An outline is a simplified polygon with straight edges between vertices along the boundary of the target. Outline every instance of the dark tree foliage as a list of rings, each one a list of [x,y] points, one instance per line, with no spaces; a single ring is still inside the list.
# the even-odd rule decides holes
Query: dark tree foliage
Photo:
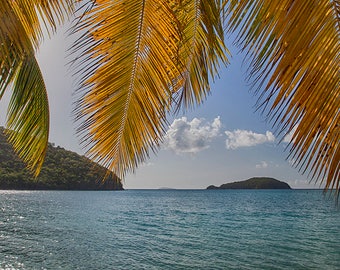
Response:
[[[291,189],[291,187],[286,183],[273,178],[265,177],[255,177],[247,180],[229,183],[223,184],[219,187],[213,186],[213,185],[208,187],[207,189]]]
[[[46,189],[61,190],[123,190],[121,180],[115,175],[109,173],[107,169],[91,161],[85,157],[59,147],[55,147],[49,143],[46,157],[40,175],[35,179],[27,169],[25,165],[14,152],[12,147],[7,141],[3,132],[4,130],[1,126],[0,131],[0,189],[18,189],[23,190],[27,189],[31,190],[33,189],[42,190]]]

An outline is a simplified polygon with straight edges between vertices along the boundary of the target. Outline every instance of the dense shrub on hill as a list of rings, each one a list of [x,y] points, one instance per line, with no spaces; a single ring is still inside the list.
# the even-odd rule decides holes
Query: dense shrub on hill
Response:
[[[247,180],[223,184],[219,187],[214,186],[212,185],[206,188],[209,189],[291,189],[291,187],[286,183],[273,178],[267,177],[255,177]]]
[[[7,141],[3,133],[4,129],[0,127],[0,189],[47,189],[70,190],[123,190],[121,181],[117,176],[111,173],[107,177],[108,170],[105,168],[76,153],[67,150],[49,143],[45,161],[40,174],[37,178],[34,178],[30,172],[26,169],[25,165],[14,152],[11,145]]]

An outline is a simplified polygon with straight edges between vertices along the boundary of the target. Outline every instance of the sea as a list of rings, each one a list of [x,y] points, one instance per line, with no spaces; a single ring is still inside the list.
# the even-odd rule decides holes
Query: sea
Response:
[[[330,198],[320,190],[127,190],[123,191],[0,191],[0,269],[172,269],[340,269],[340,207],[336,206],[334,198]]]

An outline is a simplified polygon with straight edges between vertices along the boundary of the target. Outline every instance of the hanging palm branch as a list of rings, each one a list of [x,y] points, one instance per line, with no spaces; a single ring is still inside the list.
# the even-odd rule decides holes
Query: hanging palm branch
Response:
[[[311,173],[311,179],[318,179],[322,182],[326,181],[326,188],[336,189],[339,193],[340,173],[340,146],[340,98],[339,81],[340,45],[339,40],[340,30],[339,5],[338,1],[322,0],[297,1],[288,0],[248,1],[225,1],[228,19],[228,29],[239,33],[237,43],[247,52],[250,59],[250,75],[259,97],[258,106],[267,112],[268,119],[272,121],[277,128],[279,134],[283,137],[290,131],[295,130],[291,143],[290,157],[304,173],[308,169]]]
[[[222,10],[215,1],[177,1],[155,0],[131,1],[101,1],[97,0],[84,7],[85,12],[76,26],[77,32],[86,31],[72,48],[76,51],[82,51],[78,66],[81,76],[80,98],[76,106],[76,118],[84,121],[78,126],[84,145],[88,148],[87,155],[91,158],[123,177],[126,171],[133,170],[149,156],[149,149],[156,150],[166,127],[166,115],[172,105],[174,93],[183,92],[185,102],[192,102],[190,90],[199,103],[208,86],[208,73],[214,74],[219,57],[225,60],[222,29],[222,25],[217,13]],[[209,15],[214,16],[210,25],[207,19]],[[204,89],[201,93],[201,85]]]
[[[87,155],[122,177],[127,170],[132,170],[149,155],[149,148],[154,150],[159,142],[160,135],[164,133],[166,118],[166,108],[170,106],[172,78],[176,77],[178,73],[176,66],[173,62],[177,47],[176,42],[179,38],[175,19],[166,1],[146,0],[148,1],[95,1],[88,7],[77,26],[78,31],[86,30],[85,35],[80,38],[74,47],[76,51],[83,50],[79,68],[82,72],[79,104],[75,112],[78,118],[83,120],[78,130],[83,136],[83,144],[88,148]]]
[[[4,92],[7,88],[8,84],[12,82],[15,73],[20,64],[22,56],[26,53],[30,54],[34,51],[32,43],[23,26],[21,22],[12,7],[12,2],[8,1],[4,1],[0,6],[0,36],[1,40],[0,51],[1,78],[0,87],[0,93],[2,98]]]
[[[7,124],[9,139],[18,155],[27,163],[29,167],[37,176],[41,168],[46,151],[48,142],[49,120],[47,95],[45,85],[37,62],[35,58],[35,52],[38,48],[43,36],[42,23],[46,26],[50,26],[52,30],[56,28],[56,20],[60,22],[68,12],[72,11],[72,1],[40,0],[24,0],[8,1],[1,1],[0,9],[0,99],[6,90],[12,89],[12,97],[9,106]]]
[[[192,107],[195,103],[199,104],[205,100],[210,91],[210,86],[209,79],[213,79],[218,73],[219,63],[227,64],[226,52],[229,53],[226,48],[224,42],[224,36],[222,16],[221,1],[217,0],[198,0],[194,1],[181,1],[175,11],[182,26],[182,38],[180,46],[179,60],[182,66],[182,80],[179,84],[178,99],[178,105],[185,108]]]
[[[28,168],[37,176],[43,163],[47,148],[49,125],[49,111],[46,88],[37,62],[33,55],[23,60],[19,69],[18,74],[16,74],[12,89],[13,93],[9,104],[7,126],[6,132],[9,140],[22,160],[28,164]]]

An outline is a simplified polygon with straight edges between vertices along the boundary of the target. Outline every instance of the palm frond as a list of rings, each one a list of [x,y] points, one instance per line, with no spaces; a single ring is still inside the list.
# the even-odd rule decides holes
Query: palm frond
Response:
[[[41,24],[45,24],[47,30],[50,28],[55,29],[58,22],[62,22],[66,16],[72,14],[74,7],[74,0],[64,0],[60,1],[52,0],[17,0],[13,1],[5,0],[0,3],[0,99],[8,85],[13,79],[15,73],[22,60],[36,51],[42,39],[43,31]]]
[[[12,89],[13,93],[9,104],[8,111],[7,127],[6,131],[10,143],[11,143],[21,159],[28,164],[28,168],[37,176],[40,171],[45,155],[47,149],[49,129],[49,111],[47,93],[40,69],[34,55],[26,57],[22,62],[16,75],[14,80]]]
[[[26,56],[35,53],[42,40],[43,34],[42,24],[45,24],[47,30],[56,28],[57,24],[62,22],[66,16],[72,14],[74,7],[74,1],[70,0],[64,0],[60,1],[52,0],[19,0],[13,1],[5,0],[0,3],[0,80],[0,99],[9,83],[13,80],[13,76],[21,62]]]
[[[290,0],[274,0],[248,1],[225,1],[229,18],[228,27],[229,31],[238,31],[239,35],[237,41],[248,54],[251,59],[250,76],[260,96],[258,106],[264,108],[269,118],[277,128],[282,137],[288,132],[296,128],[291,144],[290,157],[297,162],[294,164],[304,172],[308,170],[312,179],[317,179],[321,182],[326,181],[326,188],[333,188],[339,192],[340,172],[339,162],[340,158],[339,144],[340,134],[340,117],[339,64],[340,60],[339,27],[339,1],[321,0],[298,1]]]
[[[74,51],[82,51],[78,64],[81,80],[80,97],[75,109],[76,119],[85,121],[79,126],[79,133],[86,148],[88,156],[113,171],[121,177],[129,170],[134,170],[149,154],[149,150],[156,150],[165,130],[166,115],[171,107],[175,95],[180,96],[179,100],[186,105],[202,101],[209,89],[209,76],[215,76],[220,60],[226,62],[223,32],[220,13],[221,9],[221,1],[178,1],[154,0],[134,1],[130,0],[113,2],[95,1],[87,8],[76,27],[78,32],[85,31],[74,47]]]
[[[182,75],[182,83],[178,85],[181,87],[178,92],[179,106],[192,107],[195,103],[200,104],[206,98],[210,91],[209,76],[212,80],[218,73],[219,63],[227,64],[228,60],[226,56],[227,49],[224,43],[224,35],[222,18],[221,14],[222,10],[221,1],[217,0],[191,0],[187,1],[181,1],[181,5],[176,9],[176,13],[181,23],[183,29],[182,36],[182,43],[180,47],[180,59],[183,68]]]
[[[0,69],[1,73],[0,82],[0,96],[1,98],[8,85],[13,79],[15,73],[17,69],[20,64],[22,56],[26,53],[30,53],[34,52],[33,47],[31,41],[19,19],[13,10],[12,5],[12,1],[3,1],[0,5]]]
[[[1,23],[1,29],[13,43],[21,45],[21,51],[29,51],[31,47],[37,49],[41,42],[43,37],[43,25],[45,26],[45,30],[55,30],[57,25],[61,23],[74,12],[75,0],[62,0],[58,1],[54,0],[18,0],[12,1],[8,0],[4,0],[0,5]],[[25,31],[25,36],[29,37],[29,43],[25,37],[21,39],[21,31]],[[20,23],[20,28],[17,28]],[[20,30],[20,32],[15,31]]]
[[[3,95],[11,86],[13,92],[8,111],[7,127],[8,127],[9,140],[13,145],[15,150],[26,163],[36,176],[40,170],[47,147],[49,124],[48,107],[46,90],[38,64],[35,58],[35,53],[42,39],[43,33],[41,25],[43,22],[47,28],[55,29],[56,22],[60,22],[69,14],[73,11],[73,1],[69,0],[55,1],[57,0],[22,0],[10,1],[6,0],[1,2],[0,7],[0,99]]]
[[[161,134],[165,134],[166,112],[171,102],[171,92],[174,87],[174,78],[178,77],[179,72],[176,65],[179,37],[177,21],[166,0],[121,1],[101,1],[97,0],[90,7],[84,7],[85,13],[78,22],[75,29],[80,32],[85,31],[73,48],[76,52],[82,51],[81,56],[78,61],[78,66],[81,77],[81,86],[78,91],[79,97],[75,112],[77,120],[83,120],[78,129],[84,146],[88,149],[87,155],[114,172],[121,177],[129,170],[134,170],[138,163],[142,162],[149,154],[150,149],[155,150],[159,143]]]

